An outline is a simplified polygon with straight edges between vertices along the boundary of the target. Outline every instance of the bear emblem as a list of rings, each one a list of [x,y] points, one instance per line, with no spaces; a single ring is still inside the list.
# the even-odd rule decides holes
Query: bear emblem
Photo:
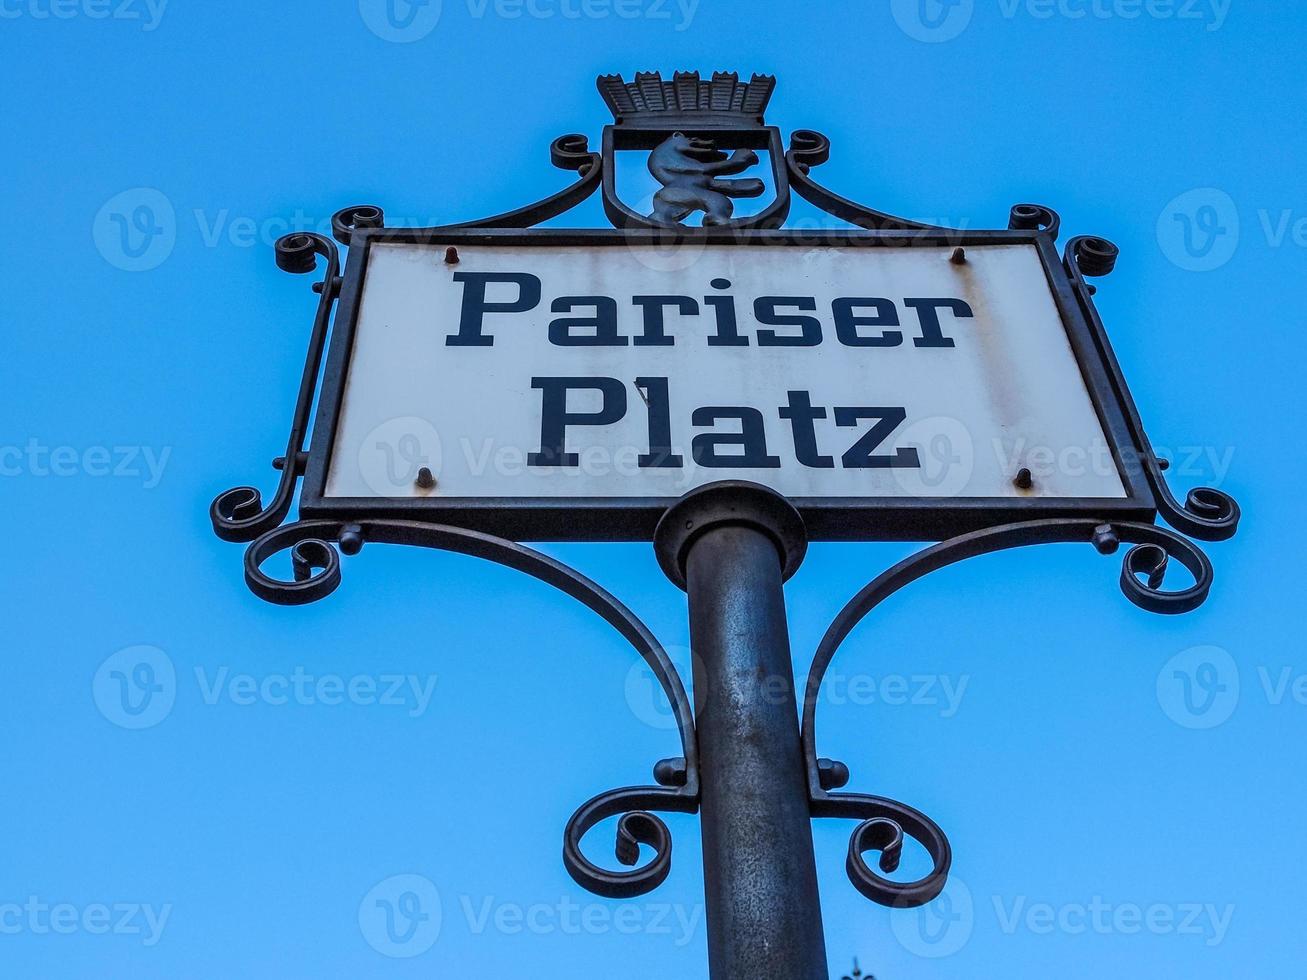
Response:
[[[758,178],[723,180],[719,176],[739,173],[757,164],[759,159],[753,150],[737,149],[728,156],[717,148],[713,140],[689,137],[677,131],[649,154],[648,170],[663,186],[654,197],[654,212],[650,217],[665,223],[678,223],[695,211],[703,211],[703,226],[715,226],[727,223],[733,214],[732,197],[759,197],[766,187]]]

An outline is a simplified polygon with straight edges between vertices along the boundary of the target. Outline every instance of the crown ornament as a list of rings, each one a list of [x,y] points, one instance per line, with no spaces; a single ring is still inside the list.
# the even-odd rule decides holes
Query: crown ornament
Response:
[[[659,72],[639,72],[632,82],[626,82],[620,74],[604,75],[597,79],[598,88],[619,126],[658,128],[709,128],[721,126],[732,128],[760,126],[764,124],[764,113],[775,86],[775,76],[754,74],[748,82],[741,82],[736,72],[714,72],[711,80],[702,80],[698,72],[676,72],[671,81],[665,81]]]

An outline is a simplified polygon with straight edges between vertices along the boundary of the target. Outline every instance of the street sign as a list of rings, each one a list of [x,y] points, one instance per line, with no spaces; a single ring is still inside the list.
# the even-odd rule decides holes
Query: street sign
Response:
[[[925,224],[861,205],[830,190],[811,173],[829,158],[830,142],[815,130],[794,130],[787,146],[763,117],[775,79],[681,72],[599,77],[598,88],[614,116],[597,153],[580,133],[555,139],[550,161],[577,176],[568,188],[516,210],[449,227],[387,228],[381,207],[349,206],[332,216],[333,236],[296,232],[276,242],[277,265],[292,273],[321,272],[318,304],[276,493],[265,503],[257,486],[233,486],[209,506],[216,534],[246,542],[245,580],[259,597],[286,605],[318,601],[340,585],[343,561],[373,542],[427,547],[492,560],[549,584],[598,613],[635,647],[672,707],[682,753],[654,764],[654,783],[601,792],[577,808],[563,832],[563,862],[575,882],[603,897],[626,900],[657,888],[671,872],[672,836],[658,813],[701,813],[709,974],[824,979],[827,969],[810,820],[856,820],[844,865],[852,885],[869,899],[897,910],[925,905],[943,892],[953,857],[945,831],[920,809],[882,796],[844,791],[850,767],[818,752],[816,716],[824,676],[850,630],[889,597],[926,574],[969,558],[1028,545],[1079,541],[1106,555],[1124,549],[1118,583],[1128,600],[1153,613],[1180,614],[1201,606],[1213,584],[1213,564],[1186,536],[1220,541],[1235,535],[1242,511],[1223,490],[1195,487],[1180,502],[1168,488],[1087,282],[1113,271],[1119,251],[1099,236],[1072,237],[1058,257],[1059,215],[1040,204],[1013,205],[1006,230],[974,231]],[[687,592],[696,702],[653,633],[608,591],[521,540],[649,540],[667,579]],[[845,604],[816,647],[799,711],[782,589],[814,540],[938,540],[883,572]],[[658,190],[638,207],[622,197],[617,158],[642,154]],[[538,230],[598,192],[613,230]],[[615,817],[617,871],[593,863],[581,844],[588,832]],[[784,230],[794,194],[852,230]],[[898,872],[906,839],[929,858],[929,870],[912,880]],[[272,556],[289,552],[289,579],[269,573]],[[1193,583],[1168,589],[1168,568],[1179,565]],[[737,214],[736,199],[771,197]],[[284,524],[299,489],[299,520]],[[349,248],[343,275],[337,242]]]
[[[599,539],[647,536],[670,503],[698,485],[744,479],[773,488],[797,503],[815,537],[928,537],[998,522],[1004,512],[1056,517],[1082,511],[1145,518],[1152,510],[1121,462],[1129,438],[1056,256],[1034,231],[986,232],[946,241],[875,233],[707,233],[674,243],[638,232],[412,233],[382,229],[355,233],[305,491],[305,513],[405,514],[522,537]]]

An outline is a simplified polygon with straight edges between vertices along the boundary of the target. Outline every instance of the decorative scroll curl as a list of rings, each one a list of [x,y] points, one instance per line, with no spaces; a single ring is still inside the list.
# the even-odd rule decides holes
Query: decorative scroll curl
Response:
[[[692,708],[681,680],[665,651],[642,621],[607,591],[561,562],[514,542],[466,529],[412,521],[369,520],[352,523],[322,520],[293,523],[267,532],[248,548],[245,559],[245,577],[253,593],[270,602],[293,605],[312,602],[331,594],[341,581],[341,553],[356,555],[366,542],[419,546],[486,559],[530,575],[575,598],[604,618],[637,650],[659,682],[676,716],[683,756],[659,762],[653,773],[660,786],[623,788],[603,794],[585,803],[569,821],[564,837],[564,861],[571,876],[584,887],[606,897],[631,897],[654,889],[666,878],[671,862],[671,837],[664,823],[649,811],[695,813],[699,805],[699,770]],[[581,851],[581,839],[596,823],[619,814],[616,859],[630,867],[638,863],[641,843],[654,848],[655,856],[647,865],[630,871],[607,871],[590,862]],[[275,553],[290,552],[293,578],[288,581],[269,576],[262,567]]]
[[[320,295],[285,454],[273,463],[281,472],[281,478],[271,501],[264,506],[259,488],[251,486],[236,487],[217,496],[210,506],[210,516],[216,534],[224,540],[241,542],[250,541],[280,524],[290,509],[297,479],[304,473],[304,445],[320,366],[328,332],[332,307],[340,291],[339,256],[335,243],[320,234],[293,233],[280,238],[275,245],[276,264],[283,270],[295,274],[306,274],[314,271],[318,256],[326,260],[324,278],[313,286]]]
[[[1037,230],[1046,232],[1053,241],[1057,240],[1060,231],[1061,219],[1057,212],[1043,205],[1031,204],[1019,204],[1011,207],[1009,219],[1009,229],[1018,230]]]
[[[354,230],[384,227],[384,212],[380,207],[373,205],[357,205],[342,209],[334,214],[331,221],[334,238],[343,245],[349,246]]]
[[[907,906],[924,904],[940,893],[946,881],[952,854],[946,837],[935,823],[913,808],[881,798],[828,792],[845,784],[850,775],[844,764],[817,758],[815,720],[817,702],[823,678],[839,647],[858,623],[889,596],[931,572],[972,557],[1027,545],[1061,542],[1090,542],[1101,554],[1114,554],[1123,542],[1135,545],[1124,556],[1120,585],[1127,598],[1145,610],[1163,614],[1180,614],[1198,607],[1207,598],[1214,577],[1209,559],[1189,540],[1160,526],[1131,523],[1104,524],[1090,520],[1043,520],[990,528],[946,540],[902,561],[876,578],[848,602],[830,625],[815,654],[806,685],[802,734],[813,816],[863,819],[851,838],[847,869],[854,886],[867,897],[884,905]],[[933,858],[932,872],[916,882],[902,883],[889,880],[871,870],[862,856],[873,849],[881,851],[880,870],[889,873],[897,868],[905,834],[919,841]],[[1181,563],[1195,579],[1191,587],[1164,591],[1163,581],[1172,558]]]
[[[879,904],[897,908],[909,908],[924,905],[939,895],[946,883],[952,860],[951,844],[936,823],[916,809],[891,800],[867,795],[824,792],[810,803],[813,817],[861,819],[851,836],[846,861],[846,872],[859,893]],[[868,852],[879,851],[878,867],[882,873],[892,873],[899,868],[905,835],[910,836],[922,844],[932,859],[932,870],[926,875],[914,882],[898,882],[880,875],[868,865],[865,856]]]
[[[550,155],[552,164],[559,169],[577,171],[579,180],[560,192],[533,204],[494,216],[450,225],[442,226],[442,230],[461,228],[527,228],[562,214],[584,202],[601,186],[603,174],[602,154],[589,150],[588,138],[582,134],[568,134],[558,138],[551,144]]]
[[[953,232],[959,230],[908,220],[858,204],[827,189],[810,176],[810,170],[828,161],[830,154],[830,141],[825,135],[812,130],[800,129],[792,133],[790,147],[785,156],[790,185],[801,197],[829,214],[859,227],[875,230],[894,230],[932,232]]]
[[[632,787],[609,792],[596,797],[580,807],[569,821],[564,836],[564,864],[574,880],[591,892],[609,898],[630,898],[652,891],[666,879],[671,867],[672,842],[670,833],[661,819],[649,811],[695,813],[698,808],[698,796],[687,793],[685,788]],[[651,847],[656,852],[648,864],[630,871],[608,871],[594,864],[582,853],[581,842],[586,833],[602,820],[619,814],[614,855],[621,864],[633,867],[639,862],[641,844]]]
[[[1104,363],[1140,455],[1138,462],[1156,498],[1159,513],[1177,530],[1201,540],[1216,541],[1229,539],[1236,534],[1241,517],[1239,505],[1228,493],[1212,488],[1202,487],[1191,490],[1182,506],[1171,490],[1162,474],[1166,464],[1156,454],[1146,433],[1141,416],[1126,385],[1124,377],[1093,299],[1095,287],[1086,281],[1086,277],[1105,276],[1113,270],[1120,250],[1112,243],[1099,237],[1083,236],[1068,241],[1064,256],[1064,265]],[[1122,461],[1126,466],[1136,461]]]

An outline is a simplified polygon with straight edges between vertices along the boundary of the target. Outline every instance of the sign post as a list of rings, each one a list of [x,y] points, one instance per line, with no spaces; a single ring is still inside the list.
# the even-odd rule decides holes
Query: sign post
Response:
[[[698,715],[697,730],[703,788],[701,814],[710,969],[712,977],[826,977],[826,959],[782,582],[796,571],[808,546],[803,521],[784,497],[753,483],[718,483],[692,492],[667,511],[654,536],[660,565],[674,583],[687,591]]]
[[[1212,564],[1190,539],[1223,540],[1235,534],[1241,513],[1227,493],[1201,487],[1179,502],[1169,490],[1099,316],[1088,279],[1112,272],[1118,250],[1103,238],[1075,237],[1058,256],[1059,216],[1041,205],[1013,206],[1006,228],[974,231],[924,225],[856,204],[823,187],[811,174],[830,154],[825,136],[799,129],[787,145],[764,117],[773,78],[652,74],[598,79],[613,118],[596,153],[583,135],[561,136],[550,149],[554,165],[577,174],[573,185],[544,201],[484,220],[431,228],[387,228],[380,207],[348,207],[333,217],[333,237],[297,232],[276,243],[278,265],[299,274],[326,262],[310,345],[277,491],[266,507],[256,487],[238,487],[215,498],[210,517],[220,538],[249,542],[244,577],[257,596],[283,605],[318,601],[340,585],[342,560],[372,543],[419,545],[487,558],[541,579],[596,610],[633,646],[659,680],[677,718],[681,753],[653,765],[654,784],[602,792],[578,808],[564,830],[563,861],[576,882],[604,897],[627,898],[653,890],[670,874],[672,840],[658,812],[700,813],[711,977],[724,980],[769,976],[814,980],[827,974],[810,820],[854,819],[845,868],[853,886],[873,901],[899,909],[926,904],[941,894],[953,857],[941,827],[914,806],[848,791],[849,767],[817,753],[816,706],[825,672],[852,628],[893,593],[934,570],[970,557],[1027,544],[1080,541],[1110,555],[1127,543],[1119,583],[1129,600],[1156,613],[1184,613],[1203,603],[1212,585]],[[650,540],[664,574],[687,593],[697,706],[651,631],[601,586],[519,540]],[[877,577],[847,603],[820,641],[800,702],[794,684],[782,585],[801,565],[809,540],[907,540],[936,542]],[[542,230],[531,227],[564,213],[599,190],[612,230]],[[643,154],[657,191],[635,207],[618,184],[617,154]],[[850,228],[816,231],[783,229],[793,192]],[[617,871],[597,866],[580,849],[587,831],[615,817]],[[897,874],[905,836],[929,853],[932,869],[914,881]],[[289,550],[294,577],[280,581],[263,569],[271,555]],[[1169,590],[1163,582],[1173,561],[1187,569],[1193,583]],[[285,524],[298,487],[301,519]],[[350,250],[342,273],[337,242]]]

